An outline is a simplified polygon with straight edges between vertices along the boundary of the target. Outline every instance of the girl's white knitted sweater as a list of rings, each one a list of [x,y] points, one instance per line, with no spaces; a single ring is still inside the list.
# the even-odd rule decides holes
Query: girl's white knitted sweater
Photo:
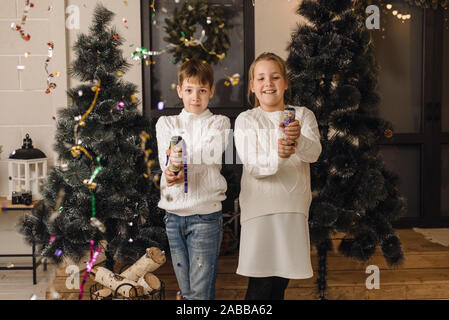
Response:
[[[278,157],[278,139],[284,137],[283,131],[279,126],[283,119],[283,111],[268,112],[258,107],[241,113],[236,119],[234,135],[236,148],[243,167],[239,200],[241,209],[241,221],[244,222],[252,218],[270,214],[291,212],[302,213],[308,218],[309,208],[312,201],[309,164],[317,161],[322,150],[317,122],[313,112],[305,107],[295,107],[296,117],[301,127],[301,135],[297,140],[298,144],[295,153],[286,159]]]
[[[227,144],[230,125],[230,121],[227,117],[220,115],[214,115],[208,108],[201,114],[188,113],[184,108],[178,116],[161,116],[156,123],[156,127],[159,161],[162,171],[162,175],[160,180],[161,196],[158,206],[168,212],[183,216],[212,213],[222,209],[221,201],[226,199],[227,182],[220,172],[222,165],[222,156]],[[165,176],[166,162],[166,151],[170,146],[170,140],[172,136],[181,136],[185,142],[187,153],[187,166],[188,190],[186,194],[184,183],[168,187]]]

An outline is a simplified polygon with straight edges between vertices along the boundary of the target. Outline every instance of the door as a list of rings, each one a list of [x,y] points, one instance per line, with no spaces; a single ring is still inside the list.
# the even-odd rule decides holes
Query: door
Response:
[[[394,135],[389,139],[385,138],[381,143],[381,153],[388,168],[398,174],[400,178],[399,189],[407,201],[407,212],[393,226],[398,227],[449,227],[449,44],[449,35],[448,10],[423,9],[409,5],[402,1],[393,1],[391,10],[384,9],[381,18],[381,29],[372,33],[376,59],[379,65],[378,90],[381,99],[380,106],[380,116],[393,123]],[[409,15],[410,19],[400,19],[397,14]],[[398,13],[393,14],[394,9]]]

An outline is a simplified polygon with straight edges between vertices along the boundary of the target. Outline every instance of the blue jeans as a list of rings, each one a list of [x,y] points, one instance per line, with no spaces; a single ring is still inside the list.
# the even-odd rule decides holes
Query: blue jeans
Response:
[[[166,228],[170,249],[173,266],[182,295],[189,300],[211,300],[215,299],[215,283],[217,274],[218,260],[222,238],[222,224],[223,226],[222,211],[209,214],[186,216],[180,216],[167,212],[165,216]]]

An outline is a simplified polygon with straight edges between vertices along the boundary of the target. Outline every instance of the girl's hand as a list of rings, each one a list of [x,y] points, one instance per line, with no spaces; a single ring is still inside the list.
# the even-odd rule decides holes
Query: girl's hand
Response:
[[[278,139],[278,153],[279,157],[284,158],[289,158],[294,152],[295,154],[295,147],[297,146],[297,142],[294,142],[290,140],[288,141],[287,142],[285,138],[281,138],[283,139]]]
[[[300,137],[301,127],[298,120],[295,120],[286,127],[284,131],[287,138],[294,141],[296,140]],[[284,124],[282,121],[279,127],[284,128]]]
[[[184,183],[184,170],[182,167],[181,169],[177,174],[169,170],[168,166],[165,171],[165,175],[167,183],[167,186],[170,187],[176,184]]]

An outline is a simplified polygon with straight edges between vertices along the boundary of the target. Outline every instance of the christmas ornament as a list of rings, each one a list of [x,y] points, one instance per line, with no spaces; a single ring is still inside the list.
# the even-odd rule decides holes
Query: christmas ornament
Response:
[[[390,129],[386,129],[384,132],[384,136],[389,139],[392,138],[393,134],[393,131]]]

